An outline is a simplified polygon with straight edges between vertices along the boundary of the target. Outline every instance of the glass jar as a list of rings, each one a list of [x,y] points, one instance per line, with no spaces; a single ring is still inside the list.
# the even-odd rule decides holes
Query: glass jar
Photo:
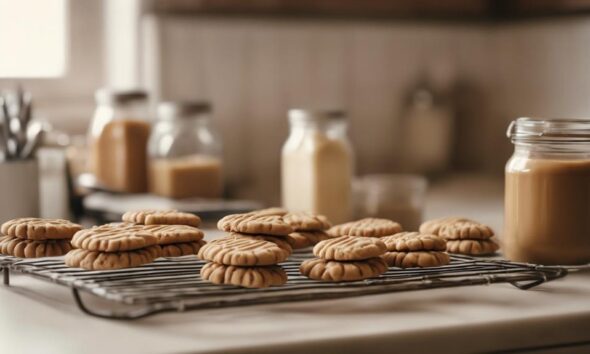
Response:
[[[339,111],[331,111],[294,109],[289,111],[290,134],[282,149],[281,174],[282,188],[282,202],[284,207],[292,211],[302,211],[325,215],[334,223],[341,223],[351,219],[352,202],[353,152],[347,136],[347,123],[344,113]]]
[[[223,190],[222,165],[222,142],[212,126],[210,117],[211,109],[209,104],[204,102],[166,102],[158,104],[158,121],[149,140],[150,173],[149,192],[162,196],[173,198],[187,198],[191,197],[212,198],[221,198]]]
[[[96,92],[95,96],[97,105],[89,130],[90,169],[101,188],[119,192],[140,193],[147,191],[147,141],[149,137],[151,125],[148,118],[147,95],[144,91],[114,91],[106,89],[101,89]]]
[[[506,178],[505,195],[505,228],[502,242],[505,255],[511,260],[543,264],[578,264],[590,262],[590,120],[567,120],[520,118],[510,124],[507,134],[516,147],[514,153],[507,163],[505,173]]]

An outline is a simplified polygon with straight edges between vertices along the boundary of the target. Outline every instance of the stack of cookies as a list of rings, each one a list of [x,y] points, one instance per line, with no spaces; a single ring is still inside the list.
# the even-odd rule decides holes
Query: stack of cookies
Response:
[[[493,254],[500,248],[494,236],[494,232],[489,226],[470,219],[457,217],[446,217],[431,220],[423,223],[420,227],[420,232],[437,235],[447,240],[447,252],[452,253],[479,256],[489,255]]]
[[[315,245],[313,252],[318,258],[304,261],[300,267],[300,272],[311,279],[322,281],[334,282],[349,281],[356,281],[375,277],[387,271],[387,265],[381,257],[387,249],[384,243],[378,239],[368,237],[342,236],[322,241]]]
[[[70,240],[77,231],[81,230],[81,226],[66,220],[58,219],[20,218],[7,221],[1,226],[0,249],[1,254],[24,258],[30,258],[60,256],[64,255],[71,249]]]
[[[198,254],[199,258],[208,261],[201,270],[201,278],[216,284],[223,284],[240,286],[250,288],[260,288],[283,285],[287,280],[287,276],[284,270],[277,264],[286,260],[293,251],[286,238],[294,230],[283,218],[284,212],[278,209],[266,210],[243,214],[228,215],[218,222],[218,229],[228,232],[227,236],[211,241],[201,248]]]
[[[158,243],[158,238],[150,232],[144,230],[141,225],[119,223],[97,226],[77,232],[72,239],[72,245],[76,248],[68,253],[64,259],[67,266],[91,270],[108,270],[134,267],[153,262],[161,253],[161,249]]]
[[[396,234],[379,239],[384,242],[388,251],[382,257],[389,266],[394,267],[406,268],[415,267],[434,267],[449,264],[450,260],[449,256],[445,251],[447,247],[445,239],[439,236],[424,234],[417,232],[403,232]]]
[[[197,228],[201,222],[200,218],[196,215],[189,213],[179,212],[175,210],[164,211],[146,210],[141,211],[131,212],[125,213],[122,218],[125,223],[136,225],[143,225],[142,229],[156,236],[161,249],[161,257],[175,257],[191,255],[196,255],[201,247],[206,243],[203,239],[204,234],[201,230]]]
[[[346,236],[375,237],[382,237],[392,235],[402,231],[402,226],[398,223],[388,219],[376,218],[366,218],[334,226],[328,230],[328,234],[333,237]]]
[[[65,260],[67,266],[83,268],[89,270],[108,270],[135,267],[153,262],[158,257],[173,257],[197,254],[200,248],[205,244],[203,232],[196,227],[200,224],[200,218],[193,214],[179,212],[175,210],[162,211],[150,210],[136,211],[123,214],[123,222],[107,224],[78,232],[73,236],[72,243],[75,249],[67,254]]]
[[[283,219],[287,223],[295,230],[287,236],[287,240],[293,249],[303,249],[314,245],[323,240],[330,238],[330,237],[326,231],[331,227],[331,224],[325,216],[321,215],[315,215],[303,212],[290,212],[284,214]]]

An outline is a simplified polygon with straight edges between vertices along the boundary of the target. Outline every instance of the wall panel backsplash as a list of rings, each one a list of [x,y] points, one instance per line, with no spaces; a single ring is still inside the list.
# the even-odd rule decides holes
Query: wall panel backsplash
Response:
[[[163,16],[147,18],[144,22],[144,57],[149,58],[144,64],[144,78],[148,88],[156,94],[156,99],[187,99],[204,98],[213,101],[215,118],[224,138],[227,179],[235,197],[261,197],[269,203],[278,203],[280,148],[288,133],[286,110],[295,107],[337,107],[346,109],[350,116],[350,136],[356,150],[358,174],[397,171],[396,151],[397,127],[404,94],[425,72],[439,89],[453,90],[457,107],[456,138],[454,164],[457,168],[500,174],[512,147],[503,134],[508,122],[517,116],[528,115],[557,116],[585,116],[589,110],[590,102],[586,97],[590,83],[589,73],[584,62],[590,48],[586,44],[590,36],[590,20],[565,20],[504,25],[473,25],[376,23],[351,21],[278,21],[267,19],[231,19]]]

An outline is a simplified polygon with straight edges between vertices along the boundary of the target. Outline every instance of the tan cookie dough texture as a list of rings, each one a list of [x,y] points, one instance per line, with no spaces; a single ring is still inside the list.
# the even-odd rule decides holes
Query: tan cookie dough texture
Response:
[[[328,233],[332,236],[338,237],[339,236],[347,236],[380,237],[396,234],[402,231],[402,226],[398,223],[387,219],[373,218],[365,218],[363,219],[338,225],[336,225],[329,229]]]
[[[378,239],[349,236],[343,236],[341,237],[333,238],[319,242],[313,249],[314,255],[320,258],[328,260],[347,261],[351,261],[362,260],[380,256],[387,251],[387,249],[384,243]]]
[[[384,255],[382,257],[389,266],[396,267],[405,268],[420,267],[424,268],[429,267],[434,267],[449,264],[450,258],[448,254],[444,252],[432,251],[427,252],[388,252]]]
[[[312,246],[324,240],[331,238],[325,231],[299,231],[289,234],[286,238],[287,242],[291,245],[293,249],[300,249]]]
[[[215,284],[232,285],[250,288],[265,288],[271,286],[279,286],[285,284],[287,280],[287,275],[281,267],[277,266],[251,267],[245,267],[231,266],[214,263],[207,263],[202,268],[200,273],[203,280],[209,281]]]
[[[263,240],[233,237],[227,237],[214,240],[208,243],[201,248],[198,254],[200,259],[226,265],[245,266],[251,266],[272,265],[286,260],[291,253],[274,243]]]
[[[349,281],[357,281],[375,277],[387,271],[388,267],[382,258],[377,257],[361,261],[343,262],[320,259],[312,259],[304,261],[300,266],[300,272],[311,279],[315,280],[332,282]]]
[[[453,253],[469,255],[490,255],[495,253],[499,248],[498,244],[493,237],[489,239],[481,240],[472,239],[472,240],[463,239],[455,240],[449,240],[447,243],[447,248],[448,252]]]
[[[122,220],[128,222],[146,225],[186,225],[196,227],[200,226],[201,220],[198,216],[190,213],[180,212],[176,210],[141,210],[143,211],[127,212],[123,215]]]
[[[22,239],[37,240],[62,239],[70,239],[77,232],[82,229],[82,227],[67,220],[57,219],[25,218],[18,218],[3,223],[0,229],[3,235],[18,237]]]
[[[294,230],[299,231],[320,231],[329,229],[332,226],[330,222],[325,216],[321,215],[316,215],[308,213],[302,212],[295,212],[291,213],[288,213],[283,216],[284,221],[290,225]]]
[[[161,254],[161,247],[156,245],[142,249],[130,251],[116,252],[103,252],[91,251],[80,249],[75,249],[66,254],[65,259],[65,264],[70,267],[81,268],[88,270],[109,270],[135,267],[152,262]]]
[[[446,251],[447,243],[444,238],[438,236],[419,233],[420,232],[402,232],[397,234],[380,238],[379,240],[383,241],[387,247],[387,251],[400,251],[404,252],[417,251]]]
[[[141,225],[132,225],[120,226],[107,224],[80,231],[75,234],[72,240],[72,245],[76,248],[92,251],[113,252],[127,251],[139,249],[158,244],[158,238],[152,234],[144,230]]]
[[[203,240],[198,240],[200,241],[169,244],[161,245],[161,257],[177,257],[189,255],[196,255],[202,246],[207,243]]]
[[[217,225],[220,230],[228,232],[234,232],[250,234],[260,234],[280,236],[285,236],[294,231],[292,227],[284,221],[282,215],[259,213],[254,213],[238,214],[229,215],[219,220]]]
[[[0,236],[0,253],[6,255],[23,258],[32,258],[47,257],[62,256],[72,249],[69,240],[47,240],[43,241],[27,240],[22,239],[12,236]]]

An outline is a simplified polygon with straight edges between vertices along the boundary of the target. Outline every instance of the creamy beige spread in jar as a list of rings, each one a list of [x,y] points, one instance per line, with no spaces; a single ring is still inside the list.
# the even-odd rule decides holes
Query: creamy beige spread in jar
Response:
[[[292,211],[302,211],[325,215],[335,224],[347,221],[351,218],[352,208],[352,184],[353,162],[352,150],[346,136],[346,121],[342,112],[301,110],[297,109],[289,112],[291,131],[290,135],[283,147],[281,163],[282,201],[284,207]]]
[[[515,152],[506,165],[505,176],[505,226],[502,242],[504,254],[509,260],[545,264],[578,264],[590,262],[590,120],[565,120],[518,118],[509,129],[508,134],[515,146]]]

